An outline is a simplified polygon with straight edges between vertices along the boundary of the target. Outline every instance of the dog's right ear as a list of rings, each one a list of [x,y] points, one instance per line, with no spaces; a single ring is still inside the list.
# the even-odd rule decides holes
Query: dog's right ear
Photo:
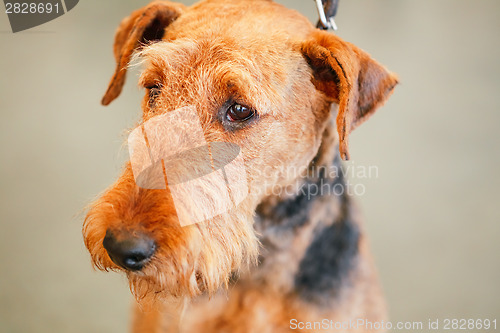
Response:
[[[398,81],[398,77],[373,59],[366,52],[330,33],[316,29],[307,41],[301,44],[301,51],[313,71],[312,81],[318,90],[322,91],[328,99],[339,104],[338,112],[336,120],[339,137],[339,148],[341,157],[345,160],[349,159],[348,144],[348,137],[351,131],[367,119],[384,103],[391,94]]]
[[[126,73],[129,62],[134,51],[143,45],[147,43],[161,40],[164,34],[165,28],[180,16],[185,7],[184,5],[165,1],[155,1],[144,7],[133,12],[130,16],[123,19],[116,31],[114,45],[113,49],[117,65],[114,74],[102,99],[101,103],[106,106],[119,96],[125,81]]]

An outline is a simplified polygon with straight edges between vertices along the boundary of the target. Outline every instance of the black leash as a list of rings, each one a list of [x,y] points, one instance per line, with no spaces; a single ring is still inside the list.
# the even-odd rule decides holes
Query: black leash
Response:
[[[334,18],[337,12],[339,0],[315,0],[318,9],[319,19],[317,24],[317,28],[325,30],[331,29],[335,31],[337,30],[337,26],[335,23]]]

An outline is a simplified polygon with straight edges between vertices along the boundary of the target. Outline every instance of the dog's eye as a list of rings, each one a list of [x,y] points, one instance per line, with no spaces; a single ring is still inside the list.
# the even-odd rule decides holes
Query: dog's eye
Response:
[[[227,119],[232,122],[240,122],[245,121],[253,117],[255,113],[252,109],[246,106],[237,103],[232,105],[228,108],[226,115]]]
[[[155,99],[160,95],[161,91],[161,86],[158,82],[158,84],[151,85],[146,87],[146,88],[149,92],[149,95],[150,103],[154,102]]]

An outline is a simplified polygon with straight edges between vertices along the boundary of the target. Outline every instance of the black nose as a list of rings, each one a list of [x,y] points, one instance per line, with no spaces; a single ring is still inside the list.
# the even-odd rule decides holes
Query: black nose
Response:
[[[119,266],[126,269],[135,271],[140,270],[147,264],[153,255],[156,249],[156,245],[153,239],[143,234],[133,234],[122,231],[119,232],[107,230],[105,237],[103,241],[103,245],[112,261]]]

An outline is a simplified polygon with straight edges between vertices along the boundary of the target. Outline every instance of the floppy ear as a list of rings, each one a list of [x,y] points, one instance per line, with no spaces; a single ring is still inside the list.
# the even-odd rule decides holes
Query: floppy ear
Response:
[[[116,32],[113,50],[117,64],[116,69],[101,103],[106,106],[119,95],[125,82],[126,71],[132,55],[135,50],[147,43],[161,40],[164,34],[165,28],[176,19],[178,18],[185,7],[181,4],[174,3],[167,1],[155,1],[144,7],[135,11],[128,17],[122,20]]]
[[[397,76],[389,71],[363,51],[352,44],[346,42],[334,35],[323,31],[315,30],[310,39],[303,43],[301,47],[302,53],[313,70],[313,82],[317,89],[323,92],[330,100],[339,104],[336,122],[339,136],[339,148],[342,159],[349,160],[348,143],[348,134],[370,116],[389,97],[398,81]]]

